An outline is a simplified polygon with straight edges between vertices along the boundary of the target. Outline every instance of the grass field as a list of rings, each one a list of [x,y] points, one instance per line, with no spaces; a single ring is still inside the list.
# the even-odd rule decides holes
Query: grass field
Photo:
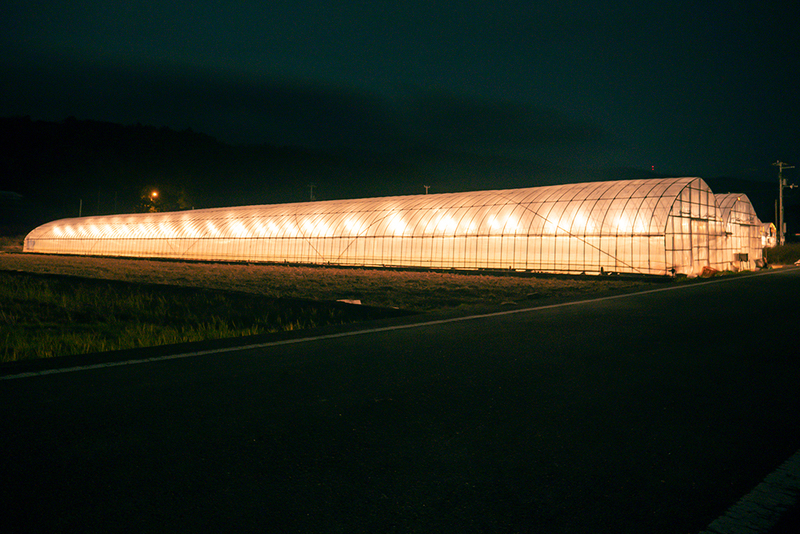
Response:
[[[0,245],[0,330],[0,361],[6,362],[258,334],[367,320],[384,315],[379,309],[426,312],[483,306],[527,305],[547,297],[585,296],[652,285],[652,280],[606,277],[521,276],[471,273],[398,271],[255,264],[227,264],[19,254],[17,239],[5,240]],[[770,250],[771,263],[792,263],[800,257],[800,244]],[[338,300],[358,301],[368,306],[344,306]]]
[[[362,321],[388,314],[382,310],[333,303],[273,298],[250,293],[161,285],[143,284],[66,276],[34,274],[15,272],[0,272],[0,361],[4,362],[196,341],[236,337]]]

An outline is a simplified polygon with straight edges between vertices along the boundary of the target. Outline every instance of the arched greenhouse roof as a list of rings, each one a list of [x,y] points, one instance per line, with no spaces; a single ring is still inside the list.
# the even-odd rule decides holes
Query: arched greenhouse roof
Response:
[[[595,182],[516,189],[325,201],[207,209],[176,212],[100,216],[55,221],[36,228],[25,238],[25,251],[32,252],[202,259],[453,268],[507,268],[563,272],[606,271],[665,273],[670,267],[665,236],[675,230],[670,217],[704,218],[717,224],[722,219],[717,203],[707,184],[698,177]],[[643,259],[643,255],[657,255],[657,260]]]
[[[746,194],[735,193],[717,194],[716,196],[723,219],[726,224],[733,222],[744,224],[760,225],[760,222],[750,200]]]

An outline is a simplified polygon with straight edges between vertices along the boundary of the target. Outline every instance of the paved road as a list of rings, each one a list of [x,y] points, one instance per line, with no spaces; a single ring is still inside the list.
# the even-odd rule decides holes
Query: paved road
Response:
[[[795,269],[680,286],[665,285],[645,294],[455,320],[397,319],[367,333],[330,336],[176,359],[0,380],[0,530],[49,532],[184,531],[295,532],[532,532],[699,533],[800,448],[800,361],[796,349],[800,271]]]

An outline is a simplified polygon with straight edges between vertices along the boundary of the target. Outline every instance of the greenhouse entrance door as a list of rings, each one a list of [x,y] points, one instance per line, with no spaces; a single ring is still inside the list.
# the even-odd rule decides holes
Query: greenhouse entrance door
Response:
[[[704,267],[710,266],[709,257],[709,246],[708,221],[703,219],[691,219],[691,226],[692,252],[692,272],[697,275],[701,274]]]

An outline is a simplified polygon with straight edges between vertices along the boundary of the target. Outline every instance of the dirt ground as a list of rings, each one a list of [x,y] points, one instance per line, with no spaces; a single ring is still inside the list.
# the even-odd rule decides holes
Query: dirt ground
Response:
[[[320,300],[351,300],[378,307],[391,307],[416,311],[442,310],[465,306],[520,304],[552,296],[583,295],[650,285],[650,281],[638,279],[499,275],[472,273],[401,271],[327,267],[189,262],[12,253],[0,253],[0,270],[19,271],[151,283],[251,292],[272,297],[287,297]]]

